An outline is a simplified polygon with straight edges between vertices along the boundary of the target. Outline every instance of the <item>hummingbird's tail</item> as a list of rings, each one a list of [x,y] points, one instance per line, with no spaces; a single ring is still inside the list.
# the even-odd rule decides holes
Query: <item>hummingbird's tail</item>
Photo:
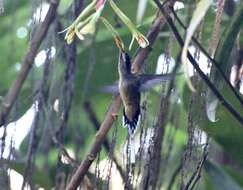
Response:
[[[123,127],[127,127],[128,129],[129,135],[134,135],[138,126],[140,125],[140,119],[141,117],[140,110],[138,110],[132,119],[133,120],[128,120],[130,119],[126,116],[125,111],[124,109],[123,114]]]

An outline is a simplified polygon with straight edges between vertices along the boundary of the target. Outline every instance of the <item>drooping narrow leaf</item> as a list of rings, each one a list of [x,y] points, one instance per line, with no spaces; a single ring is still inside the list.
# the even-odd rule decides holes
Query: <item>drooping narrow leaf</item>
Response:
[[[189,86],[192,91],[196,91],[195,90],[189,78],[187,64],[188,64],[187,55],[188,46],[189,46],[191,39],[192,38],[194,33],[201,21],[204,17],[206,13],[212,2],[212,0],[201,0],[197,5],[197,6],[194,12],[188,28],[186,32],[185,44],[184,45],[181,58],[182,62],[184,65],[185,72],[186,76],[187,82]]]
[[[147,5],[148,0],[139,0],[138,3],[137,13],[136,18],[137,23],[139,24],[141,23],[145,13]]]

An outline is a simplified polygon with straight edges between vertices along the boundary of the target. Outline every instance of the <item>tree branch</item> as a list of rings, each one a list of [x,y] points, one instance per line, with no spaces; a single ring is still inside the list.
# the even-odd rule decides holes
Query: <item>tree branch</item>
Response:
[[[188,190],[188,189],[192,190],[200,178],[201,176],[201,171],[204,164],[207,159],[208,155],[208,148],[209,142],[208,144],[209,138],[210,137],[207,137],[206,144],[203,149],[203,153],[201,158],[198,164],[196,169],[193,173],[191,177],[188,181],[184,189],[182,190]]]
[[[84,108],[88,115],[90,120],[97,131],[99,130],[100,122],[99,122],[93,109],[90,102],[88,101],[87,100],[84,104]],[[117,169],[119,172],[121,176],[123,181],[125,182],[125,174],[115,155],[112,157],[112,161],[113,160],[115,164]],[[109,140],[106,137],[103,143],[103,145],[106,151],[107,152],[109,153],[111,145],[110,144]]]
[[[50,25],[53,21],[55,18],[56,14],[56,10],[58,6],[59,2],[59,0],[51,0],[50,2],[50,6],[47,14],[43,23],[41,23],[34,35],[33,38],[30,43],[29,46],[28,50],[22,62],[22,65],[19,73],[16,79],[12,84],[10,88],[1,105],[0,112],[0,127],[4,125],[13,105],[14,105],[15,102],[18,96],[26,78],[27,78],[29,72],[34,62],[34,59],[37,53],[38,49],[46,35]]]
[[[162,147],[166,128],[166,122],[168,119],[168,114],[170,110],[169,107],[169,102],[173,86],[174,86],[174,80],[178,69],[180,56],[179,55],[176,61],[176,66],[174,67],[173,74],[173,78],[170,82],[169,87],[165,96],[161,93],[159,111],[157,115],[157,119],[154,130],[155,130],[153,137],[152,136],[153,142],[150,162],[149,169],[149,173],[150,173],[148,177],[149,179],[149,186],[150,184],[152,190],[157,189],[158,179],[162,168],[161,167],[161,154],[163,146]]]
[[[114,97],[113,101],[110,106],[104,120],[101,125],[95,137],[95,141],[92,146],[91,149],[88,154],[80,165],[75,173],[72,177],[71,180],[67,186],[66,190],[76,190],[82,181],[90,166],[95,159],[97,155],[97,154],[100,150],[103,143],[105,139],[106,135],[113,124],[115,120],[114,114],[117,114],[120,108],[121,104],[121,100],[120,96],[115,96],[117,97]]]

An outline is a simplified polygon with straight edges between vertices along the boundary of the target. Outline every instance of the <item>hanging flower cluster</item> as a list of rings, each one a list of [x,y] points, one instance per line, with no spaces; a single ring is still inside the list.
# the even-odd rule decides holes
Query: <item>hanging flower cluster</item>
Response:
[[[93,0],[80,14],[72,24],[66,29],[62,32],[66,31],[65,39],[68,44],[71,44],[76,36],[81,40],[85,40],[85,35],[89,34],[93,34],[95,31],[97,22],[98,22],[100,18],[107,28],[112,34],[119,49],[124,49],[124,46],[122,41],[118,33],[106,19],[102,17],[101,19],[101,15],[102,11],[103,11],[106,0]],[[114,11],[131,32],[132,36],[132,40],[129,49],[131,49],[131,48],[135,38],[136,40],[140,46],[140,47],[144,48],[148,46],[149,42],[146,37],[137,30],[135,26],[131,21],[117,6],[114,2],[113,0],[109,0],[109,2],[111,6]]]
[[[95,31],[96,24],[101,14],[104,7],[105,1],[106,0],[97,0],[99,1],[94,0],[85,8],[71,25],[66,29],[62,32],[66,31],[65,39],[68,44],[71,44],[76,36],[81,40],[84,40],[86,34],[93,34]]]

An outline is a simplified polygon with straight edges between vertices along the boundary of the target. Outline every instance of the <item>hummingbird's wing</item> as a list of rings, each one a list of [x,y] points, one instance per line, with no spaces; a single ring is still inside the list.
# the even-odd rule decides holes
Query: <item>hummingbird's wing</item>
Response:
[[[114,94],[115,95],[119,94],[119,92],[118,81],[117,81],[113,84],[104,86],[100,88],[99,89],[100,92]]]
[[[140,91],[146,91],[150,89],[156,85],[160,84],[160,83],[171,80],[173,78],[173,74],[162,74],[158,75],[152,74],[140,74],[142,75],[138,75],[139,80],[140,84]]]

